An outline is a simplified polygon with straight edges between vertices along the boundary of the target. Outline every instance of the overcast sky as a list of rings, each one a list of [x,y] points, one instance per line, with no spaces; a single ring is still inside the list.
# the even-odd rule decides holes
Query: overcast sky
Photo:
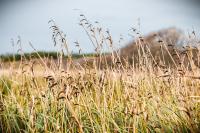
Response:
[[[153,31],[174,26],[181,29],[186,32],[194,28],[198,33],[200,30],[200,9],[198,0],[128,0],[0,0],[0,54],[5,53],[12,52],[11,37],[16,41],[18,36],[20,36],[22,40],[24,51],[32,51],[28,44],[29,40],[34,45],[36,49],[50,51],[54,50],[53,43],[51,39],[51,32],[48,22],[50,19],[54,19],[61,29],[65,32],[70,43],[70,45],[74,45],[73,42],[77,40],[80,42],[84,52],[92,52],[93,48],[84,32],[78,24],[79,20],[79,14],[83,13],[92,21],[98,21],[105,27],[109,28],[114,38],[118,38],[122,34],[128,37],[128,30],[137,23],[138,18],[140,18],[142,33],[146,34]],[[77,51],[74,48],[73,51]]]

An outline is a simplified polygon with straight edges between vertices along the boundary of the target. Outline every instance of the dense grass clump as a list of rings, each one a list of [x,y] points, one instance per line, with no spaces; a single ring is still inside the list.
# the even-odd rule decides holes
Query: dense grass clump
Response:
[[[105,70],[101,71],[91,70],[85,71],[73,72],[62,73],[64,72],[57,71],[55,76],[39,77],[30,77],[28,72],[23,74],[1,79],[0,86],[1,84],[1,123],[0,123],[2,132],[22,132],[20,131],[39,132],[47,131],[54,132],[139,132],[152,132],[156,131],[163,132],[197,132],[200,128],[200,121],[199,89],[200,85],[198,81],[193,81],[183,77],[178,77],[173,76],[156,78],[155,75],[148,75],[147,73],[131,71],[127,72],[125,71]]]
[[[95,56],[87,57],[83,55],[81,59],[74,59],[69,51],[67,42],[63,34],[53,21],[50,21],[53,32],[53,40],[55,44],[60,46],[61,50],[56,53],[56,58],[48,58],[50,54],[52,57],[54,54],[41,53],[36,51],[34,56],[37,56],[38,60],[34,60],[30,58],[26,61],[24,56],[20,54],[20,62],[10,62],[9,67],[3,67],[5,63],[2,63],[2,72],[0,72],[0,132],[103,132],[196,132],[200,132],[200,89],[199,76],[200,72],[198,66],[194,64],[193,52],[186,50],[179,51],[174,47],[177,57],[181,58],[174,58],[165,41],[158,40],[160,45],[164,46],[165,55],[161,53],[154,55],[151,51],[150,45],[148,45],[148,40],[143,39],[139,33],[137,33],[136,48],[134,45],[134,52],[130,55],[124,57],[124,48],[121,55],[118,50],[114,50],[114,43],[109,31],[106,31],[89,23],[85,16],[81,15],[80,27],[81,25],[92,43],[96,52]],[[108,55],[103,50],[105,44],[111,51]],[[171,60],[171,65],[162,57],[167,57]]]

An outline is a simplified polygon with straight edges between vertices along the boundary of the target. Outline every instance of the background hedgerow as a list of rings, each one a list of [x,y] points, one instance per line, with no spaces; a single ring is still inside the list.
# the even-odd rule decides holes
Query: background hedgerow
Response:
[[[38,54],[43,58],[50,58],[57,59],[58,57],[58,53],[56,52],[49,52],[41,51],[37,51],[37,53],[33,52],[34,53],[24,53],[23,56],[26,60],[36,59],[40,58],[38,56]],[[7,62],[20,61],[22,56],[20,55],[22,54],[2,54],[4,55],[0,55],[0,58],[2,62]],[[72,54],[72,58],[77,59],[81,58],[84,56],[81,54],[75,53],[77,54]],[[86,57],[90,57],[95,55],[95,53],[88,53],[84,54]],[[67,56],[64,56],[64,58],[67,58]]]

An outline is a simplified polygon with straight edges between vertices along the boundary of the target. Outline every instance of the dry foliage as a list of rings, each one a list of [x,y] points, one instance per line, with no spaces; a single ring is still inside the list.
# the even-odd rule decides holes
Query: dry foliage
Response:
[[[22,54],[20,62],[10,62],[9,71],[4,70],[4,63],[2,66],[3,73],[0,78],[0,132],[200,132],[200,105],[199,60],[199,51],[197,46],[191,38],[193,45],[187,42],[185,48],[180,48],[180,44],[186,42],[180,42],[182,33],[173,28],[165,30],[143,37],[138,33],[136,29],[132,29],[136,37],[135,41],[129,45],[119,50],[114,50],[114,42],[109,31],[101,28],[98,22],[91,24],[84,15],[81,15],[80,26],[82,26],[92,43],[96,52],[96,57],[87,58],[83,56],[82,60],[73,60],[65,36],[54,22],[50,21],[53,32],[53,39],[55,46],[59,46],[58,59],[56,62],[52,59],[48,58],[41,58],[38,53],[39,60],[26,60]],[[112,50],[110,54],[106,54],[102,51],[105,46]],[[68,58],[63,60],[63,53],[67,54]],[[78,42],[75,42],[76,46],[81,50]]]

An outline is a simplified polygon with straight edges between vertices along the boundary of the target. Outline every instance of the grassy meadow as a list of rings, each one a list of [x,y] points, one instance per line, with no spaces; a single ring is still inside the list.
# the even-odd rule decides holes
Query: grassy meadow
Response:
[[[174,32],[161,32],[155,33],[149,36],[142,36],[136,29],[132,29],[132,34],[135,38],[133,43],[118,50],[115,50],[115,44],[109,31],[104,29],[99,26],[98,22],[91,24],[84,15],[79,15],[82,17],[80,25],[88,36],[95,51],[95,54],[82,54],[79,42],[75,42],[76,47],[80,50],[76,57],[70,52],[68,43],[63,32],[59,28],[54,21],[50,21],[54,45],[60,48],[59,52],[51,53],[45,53],[39,52],[30,44],[33,48],[34,52],[31,54],[26,54],[19,48],[18,55],[1,56],[0,73],[0,132],[4,133],[33,132],[55,133],[70,132],[96,132],[106,133],[131,132],[135,133],[152,132],[175,132],[194,133],[200,131],[200,87],[199,50],[197,38],[194,33],[190,34],[189,41],[183,41],[185,47],[181,48],[175,46],[180,42],[179,35]],[[109,53],[105,53],[104,48],[110,49]],[[151,39],[153,36],[158,39]]]

